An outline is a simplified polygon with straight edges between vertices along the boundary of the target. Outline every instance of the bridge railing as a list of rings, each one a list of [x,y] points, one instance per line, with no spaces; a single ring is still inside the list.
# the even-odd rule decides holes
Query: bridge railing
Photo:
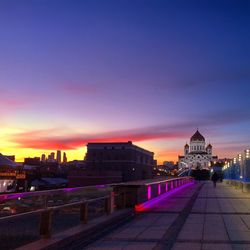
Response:
[[[225,162],[225,164],[223,168],[222,167],[223,173],[223,175],[226,182],[227,183],[233,186],[238,189],[240,189],[244,192],[250,192],[250,149],[246,149],[231,160]]]
[[[93,186],[74,188],[68,188],[52,190],[41,191],[20,193],[4,194],[0,195],[0,217],[33,211],[50,207],[58,206],[62,205],[76,202],[80,201],[84,199],[91,199],[105,196],[112,192],[112,187],[105,185],[101,185],[97,186]]]
[[[112,214],[116,210],[115,201],[116,197],[114,196],[114,192],[110,192],[109,194],[101,197],[90,199],[84,199],[76,202],[66,203],[62,205],[52,206],[31,211],[14,214],[10,216],[0,218],[0,228],[1,232],[0,237],[0,241],[1,249],[12,249],[42,238],[49,238],[54,234],[61,232],[81,224],[86,224],[92,220],[102,216]]]
[[[2,249],[12,249],[42,238],[49,238],[53,235],[82,224],[86,224],[90,221],[98,217],[112,214],[114,211],[129,207],[137,209],[139,205],[156,199],[167,193],[192,183],[193,179],[188,177],[183,177],[156,181],[145,181],[130,183],[123,183],[104,186],[78,188],[24,193],[14,194],[8,194],[0,197],[1,205],[14,210],[8,214],[2,214],[0,221],[0,244]],[[10,212],[7,208],[5,212]]]
[[[128,183],[116,184],[112,185],[116,194],[120,194],[118,198],[122,200],[117,200],[117,207],[138,207],[138,205],[145,203],[160,197],[165,194],[184,186],[192,184],[195,180],[191,177],[181,177],[179,178],[175,178],[158,181],[153,181],[142,183]]]

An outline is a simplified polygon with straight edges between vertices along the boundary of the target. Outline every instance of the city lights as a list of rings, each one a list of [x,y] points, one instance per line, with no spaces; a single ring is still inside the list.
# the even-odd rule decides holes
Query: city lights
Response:
[[[246,158],[249,158],[249,149],[247,149],[246,152]]]

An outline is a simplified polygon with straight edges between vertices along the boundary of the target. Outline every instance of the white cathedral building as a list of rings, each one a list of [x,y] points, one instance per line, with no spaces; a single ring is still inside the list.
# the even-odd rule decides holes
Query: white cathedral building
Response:
[[[212,145],[209,143],[206,147],[206,142],[204,137],[202,136],[198,130],[197,130],[194,135],[190,138],[190,145],[186,144],[184,147],[184,156],[179,156],[178,163],[178,167],[180,168],[187,169],[205,169],[209,170],[211,165],[211,162],[215,161],[219,158],[217,156],[213,156],[212,153]]]

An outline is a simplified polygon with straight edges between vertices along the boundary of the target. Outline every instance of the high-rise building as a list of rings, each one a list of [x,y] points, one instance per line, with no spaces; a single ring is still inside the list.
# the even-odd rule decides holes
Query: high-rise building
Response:
[[[59,163],[61,163],[61,151],[59,150],[57,150],[56,161]]]
[[[55,159],[55,153],[53,152],[51,152],[51,160],[54,161]]]
[[[55,154],[56,153],[52,152],[51,153],[48,157],[48,161],[50,162],[54,162],[55,160]]]
[[[45,162],[46,160],[46,155],[44,154],[42,154],[41,159],[42,162]]]
[[[63,163],[67,163],[67,157],[65,151],[63,154]]]

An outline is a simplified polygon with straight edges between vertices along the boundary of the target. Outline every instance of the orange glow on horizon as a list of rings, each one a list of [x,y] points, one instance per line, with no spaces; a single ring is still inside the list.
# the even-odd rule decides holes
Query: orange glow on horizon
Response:
[[[47,156],[52,152],[56,152],[56,150],[45,150],[31,149],[23,148],[25,149],[15,148],[12,147],[10,148],[5,147],[7,148],[0,148],[0,152],[4,155],[15,155],[17,163],[18,162],[23,162],[24,158],[33,157],[41,157],[42,154],[45,154]],[[167,151],[165,152],[155,152],[155,157],[153,157],[157,160],[157,164],[159,165],[163,164],[164,161],[173,161],[176,163],[178,160],[178,155],[181,155],[181,151]],[[83,160],[87,150],[86,146],[73,150],[61,150],[61,152],[66,152],[67,157],[68,161],[77,160]],[[225,155],[223,148],[222,150],[217,150],[217,152],[213,155],[219,155],[219,158],[232,158],[237,154],[231,154]],[[220,155],[224,155],[223,157],[220,157]],[[155,151],[151,149],[153,152]]]
[[[40,144],[47,144],[46,149],[41,149],[29,147],[23,147],[12,139],[17,134],[23,131],[19,129],[9,128],[1,128],[0,140],[1,138],[0,153],[7,155],[15,155],[17,162],[22,162],[24,158],[31,157],[41,157],[42,153],[48,156],[52,152],[56,152],[57,146],[61,146],[61,144],[50,144],[48,140],[41,143],[42,139],[41,136]],[[178,141],[174,138],[170,140],[167,146],[165,138],[160,139],[156,139],[138,140],[132,140],[134,144],[147,150],[151,151],[155,153],[154,157],[157,161],[157,164],[161,165],[165,161],[171,161],[178,162],[178,155],[183,155],[183,145],[184,145],[177,135]],[[61,150],[61,152],[66,152],[68,161],[75,160],[83,160],[86,153],[86,146],[83,145],[86,143],[81,143],[80,139],[76,142],[83,146],[72,148],[65,148],[65,150]],[[227,151],[226,145],[222,145],[218,148],[214,144],[215,150],[214,155],[218,155],[220,159],[221,158],[233,158],[237,153],[242,152],[237,148],[230,148],[230,152]],[[118,137],[112,136],[112,141],[126,141],[122,136]],[[25,136],[27,138],[33,138],[32,133],[30,134],[26,133]],[[104,138],[98,140],[96,141],[104,142]],[[51,147],[52,149],[47,149]]]

